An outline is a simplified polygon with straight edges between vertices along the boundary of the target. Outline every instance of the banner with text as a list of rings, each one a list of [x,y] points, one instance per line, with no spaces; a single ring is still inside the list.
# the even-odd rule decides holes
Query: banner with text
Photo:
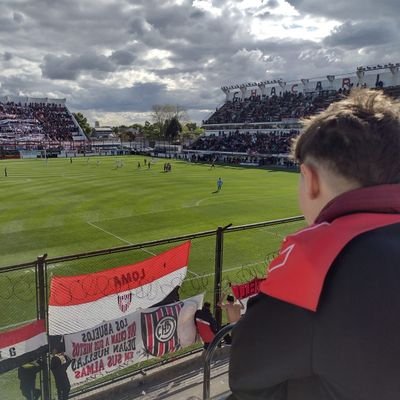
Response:
[[[159,357],[195,343],[196,337],[196,329],[194,323],[194,315],[197,309],[202,307],[203,294],[187,299],[170,304],[135,312],[113,320],[104,322],[92,328],[64,336],[66,354],[72,358],[72,362],[67,371],[72,386],[80,385],[136,363],[154,357]]]
[[[49,307],[49,335],[63,335],[92,328],[106,321],[121,317],[140,309],[145,309],[158,303],[168,296],[176,287],[181,285],[186,276],[190,249],[190,242],[186,242],[170,250],[135,264],[109,269],[104,271],[74,276],[56,276],[51,279]]]

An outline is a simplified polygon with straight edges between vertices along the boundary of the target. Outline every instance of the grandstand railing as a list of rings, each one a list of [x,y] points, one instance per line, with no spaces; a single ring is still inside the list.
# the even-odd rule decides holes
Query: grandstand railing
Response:
[[[0,314],[0,332],[8,330],[12,326],[21,325],[32,319],[44,318],[47,325],[48,317],[48,310],[49,276],[50,272],[74,274],[81,273],[78,268],[82,266],[82,260],[92,261],[94,265],[118,265],[118,262],[113,261],[112,256],[123,252],[125,257],[138,256],[132,252],[153,247],[190,240],[199,245],[197,250],[203,252],[209,249],[207,262],[215,264],[214,272],[201,275],[195,274],[186,280],[196,284],[190,288],[198,292],[205,291],[213,298],[214,310],[218,323],[222,323],[221,310],[216,306],[227,283],[233,279],[239,282],[253,278],[258,274],[265,273],[265,264],[275,255],[283,236],[300,228],[291,224],[303,224],[304,216],[291,217],[237,226],[220,227],[216,229],[129,245],[51,258],[46,255],[40,256],[34,261],[21,264],[0,267],[0,280],[3,290],[0,295],[5,307]],[[182,351],[166,359],[142,362],[127,368],[126,372],[109,375],[106,380],[102,379],[98,382],[78,388],[71,393],[71,398],[83,393],[87,393],[133,376],[140,374],[161,364],[165,364],[201,351],[200,345]],[[255,245],[254,241],[260,241],[256,235],[263,230],[267,234],[258,245],[261,249],[268,243],[264,241],[266,237],[274,236],[270,253],[262,252],[264,260],[233,268],[224,268],[224,253],[227,259],[234,257],[230,250],[239,246],[241,242]],[[44,367],[41,376],[42,399],[52,399],[55,392],[52,388],[52,378],[48,367],[49,355],[43,359]],[[276,226],[285,232],[269,230]],[[248,268],[249,265],[253,266],[257,264],[255,269]],[[16,320],[11,321],[13,316],[18,316]],[[258,252],[252,247],[251,251]],[[247,237],[243,232],[248,232]],[[208,242],[214,237],[214,241]]]
[[[222,341],[225,336],[231,332],[235,325],[234,323],[227,325],[220,329],[216,335],[213,340],[209,345],[204,355],[204,362],[203,385],[203,400],[207,400],[210,399],[210,389],[211,367],[211,362],[213,358],[215,351],[217,347]]]

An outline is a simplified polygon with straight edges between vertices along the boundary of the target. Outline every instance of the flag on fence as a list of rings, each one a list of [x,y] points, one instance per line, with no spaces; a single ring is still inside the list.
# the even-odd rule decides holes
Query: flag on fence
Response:
[[[196,340],[196,328],[194,322],[194,315],[197,309],[201,307],[203,300],[203,293],[190,298],[170,304],[137,311],[116,319],[105,321],[94,327],[64,336],[65,346],[65,353],[73,360],[67,371],[71,385],[75,386],[83,384],[134,364],[157,356],[161,356],[175,351],[186,346],[192,345]]]
[[[234,295],[237,299],[244,299],[259,293],[260,291],[260,284],[266,279],[264,278],[257,278],[257,277],[252,280],[251,281],[240,284],[231,285],[231,288]]]
[[[153,311],[142,313],[141,315],[142,337],[146,352],[156,357],[160,357],[168,353],[176,351],[179,346],[177,331],[178,317],[180,311],[183,306],[182,301],[173,305],[166,306],[162,306]]]
[[[15,368],[21,365],[35,360],[43,354],[47,352],[47,336],[44,320],[39,320],[22,327],[1,333],[0,334],[0,374]]]
[[[75,276],[56,276],[52,278],[50,286],[49,317],[49,335],[62,335],[80,331],[91,328],[105,321],[112,320],[141,309],[145,309],[161,301],[172,291],[177,287],[181,285],[186,276],[190,247],[190,242],[187,242],[161,254],[135,264],[114,268],[99,272]]]

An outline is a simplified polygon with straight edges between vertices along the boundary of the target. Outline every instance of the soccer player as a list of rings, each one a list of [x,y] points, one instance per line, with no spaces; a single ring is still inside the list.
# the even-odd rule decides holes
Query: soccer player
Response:
[[[220,176],[217,181],[217,192],[219,192],[222,188],[223,182]]]
[[[246,313],[238,322],[233,330],[229,378],[232,395],[229,399],[305,400],[391,400],[400,398],[399,362],[400,358],[400,245],[400,103],[385,96],[381,91],[354,90],[349,97],[331,105],[325,111],[306,122],[304,130],[294,144],[294,156],[300,166],[299,203],[309,227],[286,237],[277,258],[269,265],[267,277],[260,286],[261,293],[249,302]]]

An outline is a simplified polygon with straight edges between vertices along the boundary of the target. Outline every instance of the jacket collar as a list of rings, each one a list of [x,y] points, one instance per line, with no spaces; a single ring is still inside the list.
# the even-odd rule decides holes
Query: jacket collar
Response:
[[[323,208],[314,223],[330,222],[339,217],[350,214],[357,213],[383,213],[396,214],[400,213],[400,184],[387,184],[382,185],[360,188],[343,193],[332,200]]]

